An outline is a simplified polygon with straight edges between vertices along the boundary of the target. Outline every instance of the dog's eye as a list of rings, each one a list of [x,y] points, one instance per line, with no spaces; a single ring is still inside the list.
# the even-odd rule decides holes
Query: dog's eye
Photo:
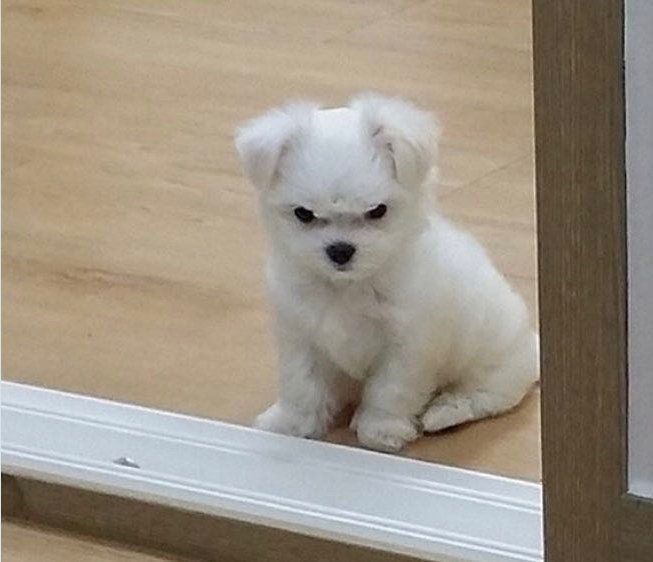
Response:
[[[376,220],[382,218],[386,214],[387,210],[387,206],[385,204],[381,204],[376,207],[365,213],[365,217],[369,219]]]
[[[312,211],[303,207],[297,207],[294,209],[294,213],[298,220],[304,223],[309,223],[313,221],[316,217]]]

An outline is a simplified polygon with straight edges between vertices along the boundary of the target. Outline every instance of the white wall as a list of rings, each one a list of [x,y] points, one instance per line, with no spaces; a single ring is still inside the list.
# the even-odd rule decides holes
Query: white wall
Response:
[[[628,203],[629,307],[629,487],[632,493],[653,498],[653,0],[626,0],[626,120],[627,124],[626,143]]]

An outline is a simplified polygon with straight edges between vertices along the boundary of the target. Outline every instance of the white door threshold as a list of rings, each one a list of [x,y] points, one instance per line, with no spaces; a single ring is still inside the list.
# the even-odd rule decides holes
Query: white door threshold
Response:
[[[541,487],[537,484],[342,446],[269,434],[251,428],[2,381],[2,472],[196,511],[443,562],[464,561],[486,562],[543,560]]]

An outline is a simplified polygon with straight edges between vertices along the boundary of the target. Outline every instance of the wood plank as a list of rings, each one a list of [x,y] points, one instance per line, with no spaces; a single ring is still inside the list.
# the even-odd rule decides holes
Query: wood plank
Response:
[[[128,562],[159,562],[172,559],[153,555],[101,542],[94,541],[71,534],[56,531],[31,525],[9,521],[2,521],[2,554],[5,559],[11,562],[38,562],[43,560],[46,555],[49,562],[114,562],[118,560]]]
[[[3,515],[22,522],[35,521],[43,525],[51,525],[68,532],[127,545],[131,544],[150,551],[164,553],[174,559],[215,560],[222,562],[255,562],[271,560],[282,562],[306,562],[308,552],[312,561],[319,562],[418,562],[414,558],[380,551],[233,520],[93,492],[3,475],[2,481],[3,501]],[[13,502],[4,501],[10,492],[13,496]]]

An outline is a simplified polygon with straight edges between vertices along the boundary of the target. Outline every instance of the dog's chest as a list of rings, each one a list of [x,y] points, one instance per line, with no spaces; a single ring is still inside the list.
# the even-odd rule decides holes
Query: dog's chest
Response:
[[[365,377],[377,357],[383,348],[385,338],[384,321],[384,308],[371,289],[358,291],[353,291],[327,299],[320,308],[322,313],[313,319],[312,334],[315,345],[326,353],[335,364],[352,377],[359,379]]]

